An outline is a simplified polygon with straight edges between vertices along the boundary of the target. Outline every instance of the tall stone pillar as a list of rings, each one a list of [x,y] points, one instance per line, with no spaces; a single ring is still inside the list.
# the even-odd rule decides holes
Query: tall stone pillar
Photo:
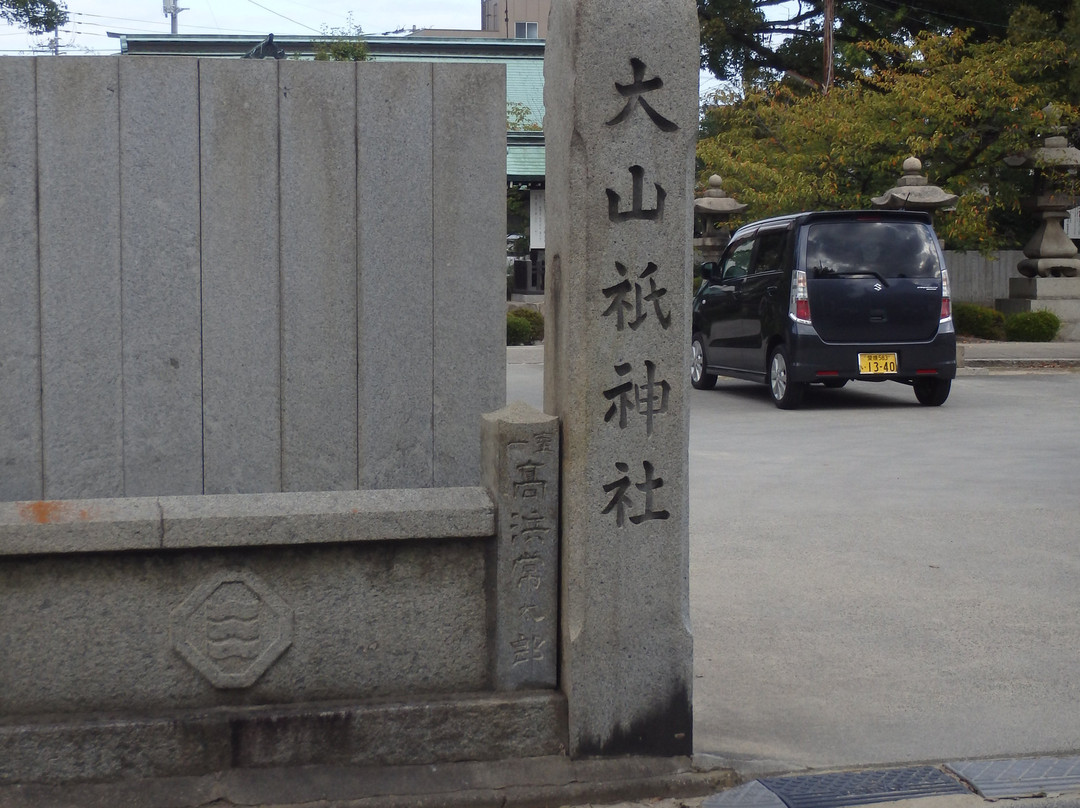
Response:
[[[692,752],[692,644],[688,611],[688,383],[694,145],[697,123],[699,32],[693,0],[554,0],[550,17],[545,64],[548,250],[545,409],[562,420],[562,548],[560,684],[568,698],[570,755],[680,755]]]

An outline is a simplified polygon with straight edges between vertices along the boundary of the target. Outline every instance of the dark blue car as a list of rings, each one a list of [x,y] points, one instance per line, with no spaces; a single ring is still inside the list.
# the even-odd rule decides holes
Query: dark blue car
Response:
[[[778,408],[797,408],[809,384],[841,387],[849,381],[894,381],[911,385],[919,402],[934,407],[946,402],[956,370],[956,340],[951,315],[949,285],[942,252],[927,213],[858,211],[803,213],[754,222],[737,230],[719,263],[710,266],[694,299],[691,378],[694,388],[710,389],[720,375],[767,383]]]

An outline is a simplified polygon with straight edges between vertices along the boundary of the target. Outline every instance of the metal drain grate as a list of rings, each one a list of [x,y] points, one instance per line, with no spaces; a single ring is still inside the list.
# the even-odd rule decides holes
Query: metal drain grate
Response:
[[[969,761],[946,764],[948,768],[973,785],[979,794],[989,799],[1032,796],[1080,790],[1080,757],[1040,757],[1040,758]]]
[[[929,766],[905,768],[760,779],[761,783],[782,799],[788,808],[830,808],[875,803],[930,796],[970,793],[962,784],[939,769]]]

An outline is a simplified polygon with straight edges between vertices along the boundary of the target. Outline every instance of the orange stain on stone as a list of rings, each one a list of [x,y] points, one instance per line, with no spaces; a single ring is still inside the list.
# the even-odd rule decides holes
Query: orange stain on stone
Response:
[[[79,520],[84,521],[88,520],[93,516],[89,509],[74,510],[71,505],[58,501],[35,501],[19,504],[18,511],[20,518],[27,522],[43,524],[65,521]]]

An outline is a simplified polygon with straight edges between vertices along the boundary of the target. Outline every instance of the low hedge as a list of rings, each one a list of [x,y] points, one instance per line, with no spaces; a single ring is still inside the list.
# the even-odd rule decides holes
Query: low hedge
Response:
[[[1006,338],[1005,325],[1005,316],[1000,312],[992,308],[969,303],[953,302],[952,307],[952,312],[955,329],[961,335],[992,340],[1002,340]]]
[[[544,340],[544,320],[543,316],[538,310],[526,307],[514,309],[512,314],[529,322],[531,327],[531,340],[536,343]]]
[[[1050,342],[1056,337],[1061,326],[1061,321],[1055,314],[1049,311],[1040,311],[1022,312],[1011,315],[1005,319],[1004,329],[1007,340],[1019,342]]]
[[[506,322],[506,345],[522,345],[531,343],[532,325],[529,320],[519,316],[517,311],[512,312],[508,312]]]

